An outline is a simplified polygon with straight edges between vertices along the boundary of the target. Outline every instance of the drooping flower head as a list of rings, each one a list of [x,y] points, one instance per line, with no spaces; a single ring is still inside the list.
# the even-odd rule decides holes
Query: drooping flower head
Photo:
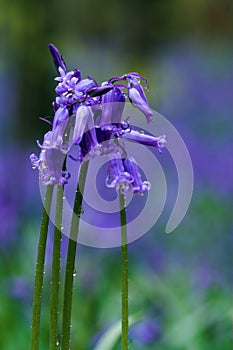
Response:
[[[51,184],[63,185],[67,183],[70,176],[69,172],[63,169],[63,162],[67,155],[81,163],[98,156],[109,155],[109,165],[105,186],[119,190],[123,193],[144,193],[150,189],[150,183],[142,180],[140,169],[135,159],[127,155],[126,149],[121,143],[121,139],[154,147],[161,151],[165,143],[165,136],[154,137],[150,135],[143,134],[133,129],[127,120],[123,120],[123,112],[127,99],[144,114],[148,123],[152,121],[152,113],[145,94],[144,87],[148,90],[148,81],[136,72],[130,73],[117,77],[115,76],[99,85],[93,77],[82,78],[81,72],[77,69],[69,71],[64,60],[56,47],[50,43],[49,49],[59,76],[55,78],[57,85],[55,89],[56,96],[53,102],[54,114],[51,130],[45,134],[43,144],[37,143],[41,149],[39,157],[32,153],[30,157],[33,168],[38,168],[41,182],[46,185]],[[73,144],[79,147],[76,156],[70,154],[70,149]]]
[[[40,179],[42,183],[46,185],[53,184],[63,185],[67,183],[70,175],[67,171],[62,171],[63,167],[64,157],[67,151],[63,146],[63,138],[54,138],[54,134],[51,130],[45,134],[43,143],[42,145],[38,144],[41,149],[40,157],[38,157],[34,154],[30,154],[30,158],[33,168],[39,168]]]

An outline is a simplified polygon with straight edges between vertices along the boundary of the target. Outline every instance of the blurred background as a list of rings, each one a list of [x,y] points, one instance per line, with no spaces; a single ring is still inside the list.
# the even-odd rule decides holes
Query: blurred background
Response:
[[[193,161],[195,184],[192,201],[185,219],[173,233],[168,235],[164,232],[170,209],[165,210],[154,228],[139,240],[129,245],[130,305],[130,314],[140,312],[142,317],[130,330],[131,349],[137,350],[158,349],[171,350],[230,349],[231,339],[231,288],[232,216],[231,212],[232,180],[232,134],[231,127],[233,87],[233,2],[229,0],[218,1],[206,0],[170,0],[124,1],[94,0],[60,2],[52,0],[46,1],[0,0],[0,31],[1,35],[0,76],[0,250],[1,257],[0,268],[0,348],[4,350],[16,350],[26,350],[29,346],[32,299],[36,251],[42,208],[38,184],[38,172],[32,170],[29,158],[30,153],[38,151],[35,140],[41,140],[49,126],[38,117],[52,115],[56,71],[48,51],[48,43],[54,43],[62,53],[70,69],[77,68],[101,82],[112,76],[136,70],[150,81],[149,101],[152,108],[166,117],[178,130],[186,143]],[[72,336],[73,340],[72,349],[91,350],[104,332],[120,318],[120,248],[104,250],[79,246],[77,275],[75,282]],[[52,232],[52,227],[49,238],[42,312],[41,349],[47,350],[48,331],[50,263]],[[177,186],[177,177],[168,175],[170,187]],[[65,260],[65,251],[62,256],[62,265]]]

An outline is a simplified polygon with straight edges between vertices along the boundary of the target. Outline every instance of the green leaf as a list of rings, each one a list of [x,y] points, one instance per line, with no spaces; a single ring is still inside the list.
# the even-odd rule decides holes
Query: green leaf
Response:
[[[95,350],[113,350],[117,343],[121,335],[121,320],[111,326],[101,338],[96,345],[97,346],[93,349]],[[139,314],[135,314],[129,317],[129,326],[131,326],[135,323],[139,321],[141,317],[140,316]]]

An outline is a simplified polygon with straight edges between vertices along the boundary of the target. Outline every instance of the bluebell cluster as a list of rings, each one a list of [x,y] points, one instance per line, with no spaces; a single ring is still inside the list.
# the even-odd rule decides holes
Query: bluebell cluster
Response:
[[[106,185],[124,193],[143,193],[149,190],[150,182],[143,181],[136,160],[128,156],[126,151],[120,143],[120,138],[142,144],[155,147],[160,151],[164,146],[165,136],[154,137],[133,130],[128,120],[122,119],[124,109],[127,99],[144,114],[148,123],[152,121],[152,113],[145,94],[143,86],[148,87],[148,83],[146,79],[137,73],[133,72],[117,77],[113,77],[99,85],[91,76],[83,79],[79,70],[68,71],[66,64],[56,47],[50,43],[49,48],[59,76],[55,79],[58,83],[55,90],[57,95],[53,101],[54,115],[51,125],[51,130],[46,133],[42,145],[37,141],[41,151],[39,157],[32,153],[30,157],[33,168],[38,168],[41,182],[45,185],[51,184],[66,185],[71,175],[68,171],[63,169],[64,158],[68,155],[73,144],[79,145],[79,153],[73,159],[82,163],[97,156],[108,155],[109,163]]]

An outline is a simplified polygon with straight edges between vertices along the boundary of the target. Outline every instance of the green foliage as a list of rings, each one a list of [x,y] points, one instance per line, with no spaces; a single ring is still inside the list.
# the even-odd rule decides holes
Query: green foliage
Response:
[[[197,212],[195,228],[200,226],[200,232],[194,232],[190,226],[190,233],[181,232],[175,234],[171,237],[160,234],[147,235],[136,244],[130,245],[129,270],[130,278],[129,282],[130,292],[130,313],[139,312],[141,317],[153,317],[158,321],[161,327],[161,336],[148,345],[140,343],[140,339],[135,339],[131,337],[130,350],[150,350],[155,349],[174,350],[199,349],[230,350],[231,326],[231,291],[227,279],[230,272],[230,266],[225,258],[220,254],[216,254],[218,246],[212,245],[212,251],[208,251],[212,240],[212,233],[209,228],[204,225],[204,216],[208,217],[209,207],[217,228],[224,221],[224,230],[221,234],[222,250],[228,251],[228,234],[232,218],[227,214],[227,208],[221,200],[213,197],[204,195],[193,203],[193,214]],[[72,330],[73,349],[87,350],[98,349],[118,350],[120,342],[120,329],[119,321],[113,322],[120,319],[120,271],[119,267],[120,249],[113,249],[106,251],[78,247],[77,274],[75,278]],[[15,253],[5,257],[1,270],[1,279],[3,286],[0,292],[1,303],[0,314],[0,321],[2,328],[0,347],[5,350],[14,350],[17,341],[17,350],[24,350],[28,347],[30,335],[31,311],[31,298],[12,297],[9,281],[23,271],[29,288],[33,285],[34,273],[32,246],[35,246],[35,225],[31,220],[29,227],[25,218],[21,231],[21,245],[15,248]],[[49,278],[50,270],[46,269],[43,300],[41,333],[42,339],[42,350],[47,350],[49,319]],[[148,260],[144,245],[148,240],[153,253],[153,245],[161,244],[165,238],[167,244],[164,253],[164,261],[162,270],[155,270]],[[211,263],[214,270],[213,278],[206,284],[206,279],[198,281],[199,268]],[[201,252],[205,252],[205,260],[199,261],[192,258]],[[101,340],[97,341],[95,336],[103,332]],[[141,252],[137,252],[137,246],[140,242]],[[215,257],[214,264],[211,259],[212,253]],[[26,259],[24,252],[28,252]],[[182,253],[182,260],[178,258]],[[184,239],[183,243],[180,234]]]

